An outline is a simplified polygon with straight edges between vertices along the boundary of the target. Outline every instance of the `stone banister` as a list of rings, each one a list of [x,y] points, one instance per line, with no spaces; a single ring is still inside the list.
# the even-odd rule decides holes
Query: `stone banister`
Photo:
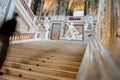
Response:
[[[77,78],[76,80],[120,80],[120,61],[109,52],[97,39],[93,36],[90,37],[90,42],[88,43],[87,48],[84,55],[81,65],[81,66],[78,73]]]
[[[39,24],[38,20],[34,18],[36,17],[35,16],[31,9],[28,7],[27,3],[23,0],[15,0],[14,3],[15,6],[18,12],[19,14],[20,12],[20,14],[26,22],[31,29],[35,31],[36,30],[38,30]]]
[[[41,33],[39,32],[34,32],[36,33],[30,32],[28,33],[13,33],[15,34],[11,36],[10,39],[11,44],[18,43],[27,42],[32,41],[41,40]]]

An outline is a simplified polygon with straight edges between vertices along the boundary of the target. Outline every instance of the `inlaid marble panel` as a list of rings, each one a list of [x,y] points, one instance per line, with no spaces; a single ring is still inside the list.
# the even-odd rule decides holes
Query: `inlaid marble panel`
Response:
[[[51,39],[56,40],[58,40],[60,35],[60,31],[61,25],[60,23],[54,23],[52,27],[52,32]]]

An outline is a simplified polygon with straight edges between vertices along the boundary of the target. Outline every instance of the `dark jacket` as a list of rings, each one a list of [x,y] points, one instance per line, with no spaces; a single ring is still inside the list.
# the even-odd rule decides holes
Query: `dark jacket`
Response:
[[[14,31],[15,33],[16,24],[17,26],[17,22],[14,18],[10,20],[9,20],[4,23],[3,24],[0,29],[0,34],[6,35],[6,36],[10,37],[13,33]]]

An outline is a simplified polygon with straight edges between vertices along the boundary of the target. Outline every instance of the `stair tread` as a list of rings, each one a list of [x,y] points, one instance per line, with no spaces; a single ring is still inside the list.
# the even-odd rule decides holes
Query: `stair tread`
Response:
[[[32,80],[34,79],[30,79],[19,77],[16,76],[5,74],[1,76],[0,75],[0,80]]]
[[[50,70],[60,71],[65,72],[76,74],[76,72],[68,71],[63,70],[53,69],[48,68],[39,66],[38,68]],[[19,63],[7,61],[4,63],[8,63],[7,62],[12,64],[16,64],[26,66],[36,67],[37,69],[37,66],[30,65],[26,64]]]
[[[21,69],[15,69],[16,68],[4,67],[5,70],[8,71],[8,74],[10,74],[11,71],[12,71],[12,73],[14,73],[14,75],[17,75],[17,74],[24,74],[22,75],[24,77],[24,75],[28,75],[31,76],[32,78],[38,79],[39,78],[40,79],[40,78],[42,76],[42,77],[47,77],[48,79],[49,80],[49,78],[53,79],[53,80],[75,80],[71,78],[65,78],[65,77],[58,77],[59,76],[49,75],[49,74],[43,74],[44,73],[30,72],[31,71],[21,70]],[[19,72],[19,73],[16,73],[16,72]],[[10,70],[12,70],[10,71]]]
[[[80,64],[80,62],[75,62],[68,60],[70,61],[58,60],[52,60],[48,59],[50,60],[43,58],[37,58],[39,59],[35,58],[33,59],[32,60],[32,61],[36,61],[40,62],[45,61],[47,63],[55,63],[65,65],[75,66],[79,66]],[[24,58],[20,58],[20,59],[24,59],[31,60],[31,59]],[[10,57],[11,58],[17,58],[15,57]],[[8,57],[8,58],[9,58],[9,57]]]
[[[86,46],[78,41],[79,42],[63,41],[43,41],[39,42],[31,42],[22,44],[18,44],[12,45],[10,46],[10,50],[5,62],[5,63],[3,67],[3,71],[5,71],[9,77],[9,75],[11,76],[19,78],[17,79],[21,78],[21,80],[24,80],[24,78],[30,80],[75,80],[75,79],[77,75],[78,70],[80,66],[84,51]],[[17,80],[16,78],[15,80]]]

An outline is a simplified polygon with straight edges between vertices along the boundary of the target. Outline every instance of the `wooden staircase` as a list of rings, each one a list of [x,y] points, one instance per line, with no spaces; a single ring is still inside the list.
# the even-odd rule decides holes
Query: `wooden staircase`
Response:
[[[77,73],[80,66],[80,63],[82,59],[84,51],[85,51],[85,45],[80,43],[81,42],[69,41],[37,41],[39,42],[35,42],[20,44],[12,45],[10,46],[10,50],[8,54],[7,58],[4,64],[2,71],[5,71],[3,72],[7,73],[2,76],[0,76],[0,80],[75,80],[76,78]]]

